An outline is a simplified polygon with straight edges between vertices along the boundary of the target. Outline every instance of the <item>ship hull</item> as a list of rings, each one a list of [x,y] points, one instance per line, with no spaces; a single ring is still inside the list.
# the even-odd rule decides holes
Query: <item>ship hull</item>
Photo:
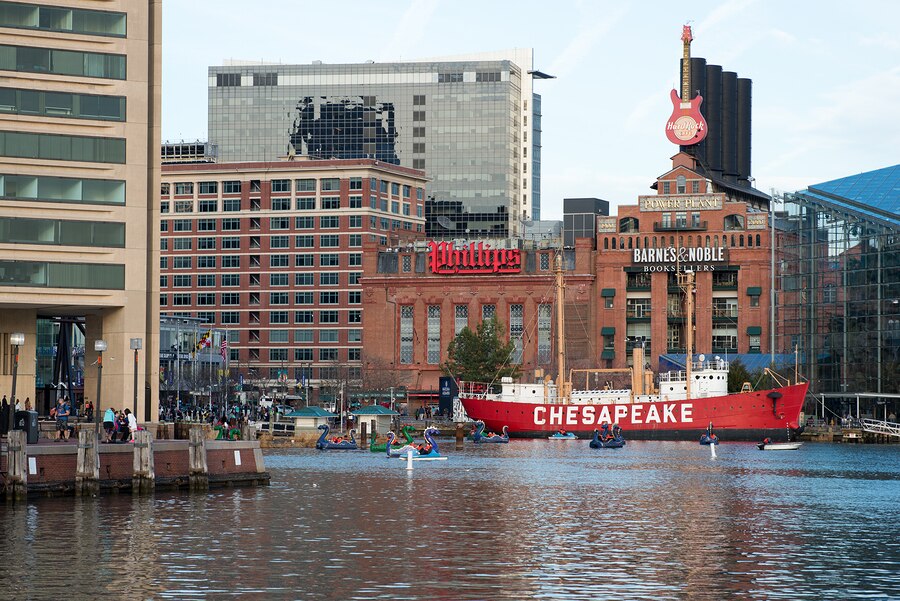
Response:
[[[767,390],[677,401],[611,404],[560,404],[513,402],[460,394],[460,400],[470,419],[484,421],[488,430],[499,431],[506,424],[512,437],[546,437],[562,428],[586,439],[603,423],[619,423],[627,439],[666,440],[699,440],[711,422],[721,440],[759,440],[765,436],[783,438],[788,428],[797,430],[808,383]]]

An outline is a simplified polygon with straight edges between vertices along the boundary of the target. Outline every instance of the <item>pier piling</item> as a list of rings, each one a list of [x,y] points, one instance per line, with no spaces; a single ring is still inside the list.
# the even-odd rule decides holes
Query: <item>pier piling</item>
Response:
[[[5,496],[8,503],[12,502],[25,501],[27,497],[27,445],[26,432],[22,430],[10,430],[8,434],[7,457],[7,472]]]
[[[189,434],[190,438],[189,447],[189,491],[194,492],[207,491],[209,488],[209,473],[207,461],[206,438],[204,431],[200,428],[195,427],[190,430]]]
[[[99,492],[100,459],[99,454],[98,433],[95,428],[83,428],[78,430],[78,446],[76,463],[75,486],[75,496],[96,496]]]
[[[150,431],[144,430],[140,430],[134,433],[132,492],[138,494],[149,494],[153,492],[155,488],[155,472],[153,448],[153,437]]]
[[[464,442],[465,433],[464,432],[463,424],[457,422],[456,427],[455,435],[456,445],[456,450],[462,450]]]

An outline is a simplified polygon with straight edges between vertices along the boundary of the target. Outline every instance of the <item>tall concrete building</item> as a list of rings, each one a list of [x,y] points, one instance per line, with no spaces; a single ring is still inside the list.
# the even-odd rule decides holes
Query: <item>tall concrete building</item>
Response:
[[[431,179],[426,196],[451,208],[441,211],[443,233],[449,237],[502,236],[519,233],[523,221],[540,219],[540,189],[541,127],[540,96],[533,92],[533,80],[550,77],[532,68],[533,52],[529,48],[509,51],[430,59],[414,62],[343,64],[329,65],[318,61],[304,65],[234,64],[209,68],[209,139],[219,147],[219,161],[271,161],[292,153],[325,160],[369,158],[425,171]]]
[[[0,2],[0,299],[0,388],[9,395],[16,375],[16,397],[30,397],[42,414],[63,388],[80,403],[83,395],[96,404],[99,389],[102,406],[130,407],[136,397],[140,421],[155,416],[158,386],[159,277],[158,214],[161,76],[161,0],[67,0],[59,6],[30,2]],[[98,357],[98,340],[107,344],[100,364]],[[134,358],[138,338],[141,348]]]

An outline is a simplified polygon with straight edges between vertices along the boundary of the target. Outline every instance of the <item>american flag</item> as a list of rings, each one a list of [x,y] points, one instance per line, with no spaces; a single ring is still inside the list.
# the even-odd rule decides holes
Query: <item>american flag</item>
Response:
[[[223,360],[225,360],[227,356],[227,339],[223,337],[220,346],[220,355],[222,356]]]

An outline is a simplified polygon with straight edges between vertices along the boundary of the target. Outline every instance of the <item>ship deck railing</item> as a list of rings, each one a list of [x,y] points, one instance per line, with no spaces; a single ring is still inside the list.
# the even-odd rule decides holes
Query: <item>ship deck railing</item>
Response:
[[[729,362],[722,360],[716,361],[692,362],[692,372],[707,371],[714,371],[729,372]],[[659,382],[684,382],[687,378],[686,370],[679,370],[660,373],[658,378]]]

